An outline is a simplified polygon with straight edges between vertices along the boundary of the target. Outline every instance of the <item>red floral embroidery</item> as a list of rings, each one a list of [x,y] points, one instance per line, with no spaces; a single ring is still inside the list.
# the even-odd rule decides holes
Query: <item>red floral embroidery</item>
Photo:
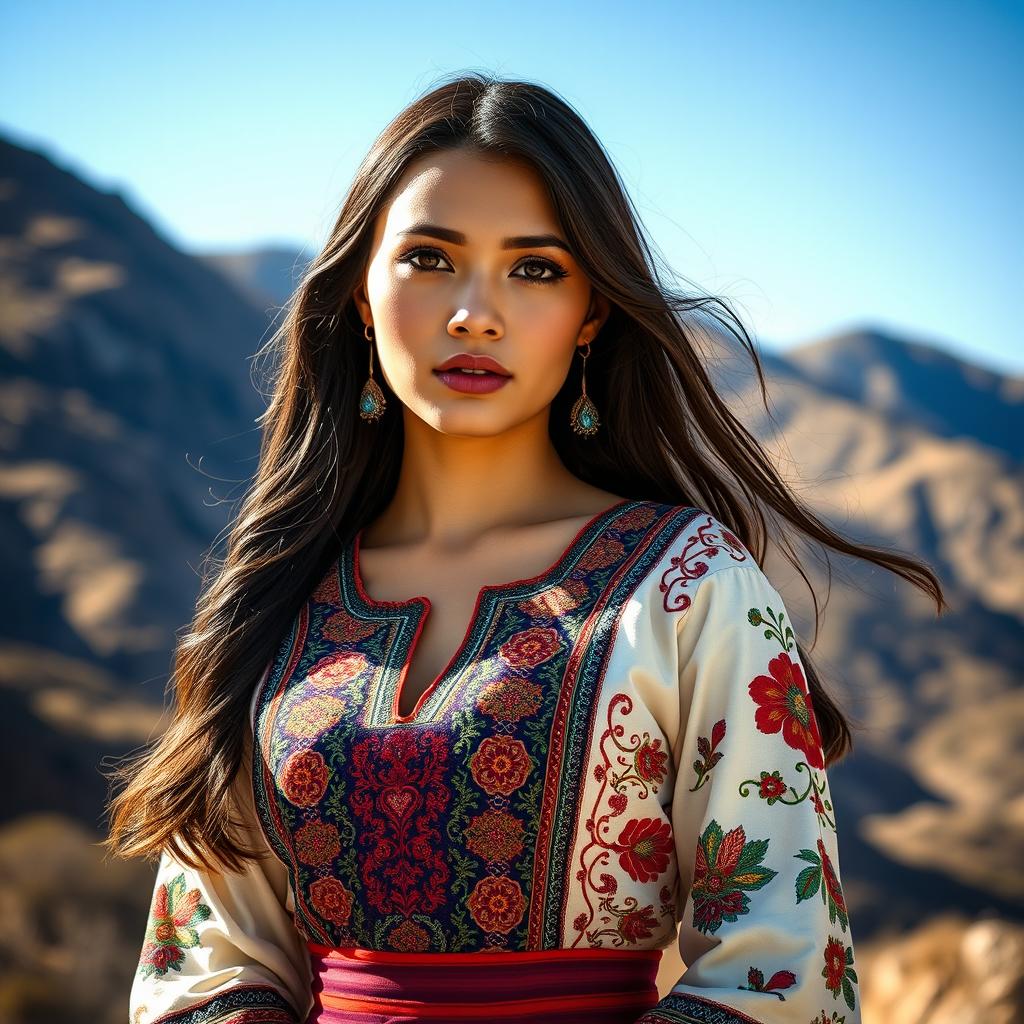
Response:
[[[736,922],[738,915],[748,913],[749,898],[743,890],[758,890],[776,876],[777,872],[764,866],[761,862],[767,851],[769,840],[746,840],[744,828],[740,825],[725,834],[716,820],[711,820],[698,842],[691,893],[694,905],[694,925],[700,932],[716,932],[724,921]]]
[[[294,839],[296,854],[303,863],[315,866],[326,865],[340,854],[340,837],[337,829],[334,825],[315,820],[304,825],[295,832]]]
[[[714,559],[724,548],[734,562],[745,562],[748,556],[747,550],[733,533],[721,526],[709,513],[695,533],[688,537],[680,555],[672,557],[670,567],[663,575],[659,583],[659,590],[664,594],[663,603],[666,612],[684,611],[691,605],[691,597],[684,590],[692,580],[699,579],[708,572],[709,562],[701,560],[701,555]]]
[[[525,897],[518,882],[505,876],[483,878],[477,882],[468,902],[471,914],[475,922],[485,931],[506,934],[519,924],[525,914],[526,902]]]
[[[639,908],[634,897],[615,902],[618,885],[615,876],[599,869],[609,862],[609,852],[618,855],[619,865],[634,879],[653,879],[668,869],[673,860],[674,842],[669,821],[656,818],[633,819],[620,829],[616,839],[611,836],[611,819],[623,814],[629,805],[628,787],[632,786],[640,799],[656,792],[668,774],[668,752],[661,749],[662,738],[631,732],[628,744],[622,741],[628,730],[623,722],[613,720],[618,711],[627,716],[633,708],[632,699],[625,693],[616,693],[610,700],[607,713],[607,726],[600,737],[599,748],[603,761],[593,767],[593,776],[602,784],[594,802],[595,810],[585,821],[592,840],[580,851],[576,876],[590,912],[578,914],[573,923],[578,934],[573,947],[584,938],[593,946],[599,945],[602,936],[609,936],[613,945],[621,945],[654,907]],[[663,900],[658,914],[674,922],[675,908]],[[615,926],[589,928],[599,912],[601,924]],[[592,893],[599,897],[596,909],[590,899]],[[642,914],[640,919],[629,918],[634,913]]]
[[[635,764],[637,775],[646,782],[662,783],[667,775],[668,753],[660,749],[662,740],[656,737],[653,741],[649,739],[642,743],[635,754]]]
[[[711,770],[719,763],[724,753],[716,749],[726,735],[726,719],[721,719],[715,723],[712,728],[710,740],[706,737],[699,735],[697,745],[701,759],[693,761],[693,767],[697,775],[697,780],[694,786],[688,790],[693,792],[701,788],[705,783]]]
[[[485,738],[470,759],[470,769],[475,782],[489,794],[500,794],[506,797],[523,785],[532,767],[532,762],[524,744],[520,740],[503,735]]]
[[[525,615],[534,620],[557,618],[575,610],[591,596],[586,580],[569,578],[558,586],[554,586],[540,593],[516,602],[516,607]]]
[[[390,945],[397,952],[423,952],[429,949],[430,943],[430,937],[426,930],[414,922],[406,920],[393,929],[389,936]]]
[[[625,914],[619,919],[618,927],[620,933],[625,941],[635,943],[642,939],[650,938],[654,934],[653,929],[657,928],[659,922],[653,915],[653,909],[650,905]]]
[[[846,906],[840,883],[832,862],[825,848],[823,841],[819,836],[816,842],[819,855],[821,859],[823,876],[828,896],[836,905],[838,909],[845,913]]]
[[[201,902],[202,893],[197,887],[187,891],[184,872],[177,874],[169,883],[161,883],[155,888],[149,923],[138,970],[144,978],[154,974],[162,976],[170,969],[181,971],[184,961],[184,950],[195,946],[200,942],[195,926],[211,917],[212,912],[209,906]]]
[[[349,768],[352,779],[350,801],[359,838],[361,879],[369,905],[383,914],[432,914],[442,907],[450,896],[448,885],[451,875],[440,827],[452,796],[445,775],[450,760],[447,738],[439,732],[404,730],[370,735],[353,745]]]
[[[841,989],[845,1002],[851,1011],[855,1009],[855,993],[854,986],[857,982],[857,975],[852,965],[854,960],[852,946],[845,946],[841,939],[829,936],[824,952],[824,966],[821,973],[825,980],[826,987],[837,1000]]]
[[[820,836],[816,842],[817,852],[805,848],[793,856],[809,862],[812,866],[802,870],[795,881],[797,903],[810,898],[820,891],[822,900],[829,909],[830,922],[834,923],[837,919],[844,932],[848,925],[848,913],[840,882]]]
[[[642,504],[628,511],[621,513],[616,520],[617,529],[624,531],[644,529],[650,525],[658,513],[650,504]]]
[[[511,668],[526,669],[532,668],[553,657],[561,648],[562,643],[559,632],[551,627],[532,627],[515,634],[499,647],[498,653]]]
[[[375,632],[375,626],[371,623],[356,619],[346,611],[342,609],[333,613],[325,620],[322,631],[323,637],[330,641],[349,644],[356,643],[369,637]]]
[[[829,828],[835,831],[835,825],[828,813],[832,804],[827,800],[823,803],[819,794],[824,791],[827,779],[823,776],[819,781],[806,761],[799,761],[796,766],[797,771],[806,771],[809,777],[807,785],[803,793],[798,793],[794,787],[788,786],[778,770],[770,772],[761,770],[759,779],[747,779],[740,783],[738,791],[741,796],[748,797],[751,784],[757,786],[758,796],[770,806],[777,803],[794,806],[810,798],[814,810]]]
[[[769,675],[758,675],[748,686],[750,696],[759,706],[755,714],[756,727],[765,734],[781,732],[784,740],[790,747],[802,751],[812,766],[821,769],[824,765],[820,735],[809,692],[800,664],[792,660],[788,654],[782,653],[770,660],[768,667]]]
[[[343,651],[328,656],[313,667],[306,677],[306,681],[313,686],[326,689],[341,685],[349,681],[367,668],[368,660],[364,654],[351,651]]]
[[[642,882],[654,880],[667,868],[673,848],[673,843],[671,827],[667,821],[651,818],[631,819],[619,835],[616,849],[619,853],[619,863],[632,879]]]
[[[341,599],[338,575],[336,564],[332,567],[316,586],[312,594],[312,599],[319,603],[331,605],[338,605]]]
[[[625,556],[625,548],[621,541],[612,536],[605,535],[597,539],[587,550],[577,563],[574,572],[591,572],[596,569],[604,568],[612,564],[619,564]]]
[[[304,738],[315,738],[336,725],[344,712],[344,703],[333,696],[317,695],[306,699],[295,705],[288,714],[283,726],[285,733],[293,737]]]
[[[759,790],[759,796],[771,805],[786,793],[788,787],[782,778],[780,772],[776,770],[771,773],[760,771]]]
[[[323,757],[317,750],[299,750],[290,756],[283,766],[281,774],[281,788],[288,801],[298,806],[308,807],[317,804],[322,798],[326,790],[329,773]]]
[[[796,983],[796,976],[792,971],[786,970],[777,971],[766,982],[762,971],[752,966],[748,969],[748,984],[739,988],[759,992],[771,992],[784,1001],[785,997],[777,990],[788,988]]]
[[[825,965],[823,969],[823,975],[826,980],[826,987],[835,994],[841,985],[845,969],[845,948],[841,940],[830,938],[824,952]]]
[[[541,687],[524,678],[516,676],[508,676],[491,683],[482,691],[477,700],[477,708],[499,720],[515,723],[523,718],[536,713],[540,706],[542,693]]]
[[[471,820],[466,830],[467,848],[486,861],[507,862],[518,856],[524,848],[524,827],[521,821],[506,811],[490,808]]]
[[[329,921],[341,926],[347,925],[350,918],[354,896],[339,880],[332,876],[315,880],[309,887],[310,898],[313,907],[320,916]]]

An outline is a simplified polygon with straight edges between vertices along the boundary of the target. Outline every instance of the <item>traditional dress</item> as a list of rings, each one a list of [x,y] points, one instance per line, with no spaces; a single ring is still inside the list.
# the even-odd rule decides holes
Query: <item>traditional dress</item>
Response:
[[[861,1020],[852,936],[839,872],[836,825],[816,720],[783,600],[738,537],[713,516],[697,508],[628,498],[590,519],[551,567],[534,577],[481,588],[462,643],[407,717],[398,716],[400,689],[431,604],[423,595],[386,603],[367,594],[359,571],[359,533],[349,542],[299,612],[252,695],[252,750],[237,788],[267,855],[241,873],[205,873],[162,856],[140,962],[130,997],[132,1024],[465,1022],[631,1024],[668,1022],[802,1024]],[[686,970],[661,1000],[654,980],[662,950],[677,939]]]

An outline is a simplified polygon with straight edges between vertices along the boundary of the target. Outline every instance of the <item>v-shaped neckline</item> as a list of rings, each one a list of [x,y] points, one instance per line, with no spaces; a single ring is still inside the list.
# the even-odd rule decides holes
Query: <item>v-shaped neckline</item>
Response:
[[[353,582],[360,600],[371,610],[405,610],[417,606],[421,608],[414,634],[406,651],[390,712],[389,725],[414,723],[420,711],[465,652],[478,619],[483,600],[488,596],[543,582],[556,576],[561,568],[568,563],[593,533],[595,537],[603,531],[605,522],[611,522],[623,507],[637,502],[636,498],[623,498],[592,516],[580,528],[552,563],[536,575],[500,583],[482,585],[477,592],[473,610],[467,623],[461,640],[443,668],[430,682],[417,699],[413,708],[407,715],[399,714],[403,687],[414,658],[421,633],[433,606],[427,595],[415,595],[404,599],[388,601],[374,599],[367,591],[363,582],[360,566],[360,549],[364,529],[358,530],[351,543],[351,556],[350,563]],[[600,523],[602,530],[594,531]]]

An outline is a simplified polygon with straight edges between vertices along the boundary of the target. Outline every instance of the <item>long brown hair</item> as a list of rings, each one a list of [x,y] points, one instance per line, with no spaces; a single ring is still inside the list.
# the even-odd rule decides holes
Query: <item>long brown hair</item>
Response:
[[[155,856],[165,847],[191,866],[238,868],[255,853],[237,842],[230,789],[250,750],[249,706],[258,680],[300,607],[351,537],[385,508],[397,484],[402,448],[401,405],[378,375],[389,401],[382,420],[369,425],[356,414],[360,391],[367,375],[367,348],[353,295],[369,257],[374,223],[408,164],[425,153],[459,147],[484,155],[529,161],[545,182],[567,241],[594,288],[609,298],[612,308],[587,360],[587,389],[604,419],[602,431],[583,439],[569,429],[569,412],[581,385],[571,373],[551,405],[549,434],[562,461],[578,478],[621,495],[699,507],[728,524],[763,565],[768,536],[779,539],[788,559],[815,593],[779,523],[783,520],[823,546],[884,566],[935,597],[939,613],[946,606],[939,581],[926,564],[898,552],[854,544],[825,525],[788,488],[754,438],[715,392],[699,346],[706,327],[743,345],[753,360],[766,410],[768,399],[761,363],[746,330],[723,298],[682,292],[667,282],[626,190],[600,143],[567,101],[540,85],[475,73],[444,81],[403,110],[377,138],[355,175],[329,240],[308,268],[266,350],[271,359],[271,396],[263,415],[259,469],[228,531],[223,559],[209,551],[194,619],[176,646],[172,680],[176,698],[169,726],[152,747],[113,772],[112,782],[125,784],[111,803],[111,829],[105,844],[120,857]],[[798,643],[829,764],[853,748],[850,727]]]

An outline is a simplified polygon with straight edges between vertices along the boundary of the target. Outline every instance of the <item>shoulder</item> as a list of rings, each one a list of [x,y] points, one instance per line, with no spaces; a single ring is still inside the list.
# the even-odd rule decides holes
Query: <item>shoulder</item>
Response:
[[[762,587],[769,584],[754,555],[730,525],[706,510],[695,506],[662,504],[655,506],[660,513],[658,526],[655,530],[650,560],[644,588],[647,600],[659,604],[665,613],[676,616],[689,610],[699,589],[724,591],[728,585],[705,588],[704,583],[725,573],[722,583],[735,577],[728,570],[743,568],[751,571],[738,574],[738,578],[753,577],[746,582]]]

